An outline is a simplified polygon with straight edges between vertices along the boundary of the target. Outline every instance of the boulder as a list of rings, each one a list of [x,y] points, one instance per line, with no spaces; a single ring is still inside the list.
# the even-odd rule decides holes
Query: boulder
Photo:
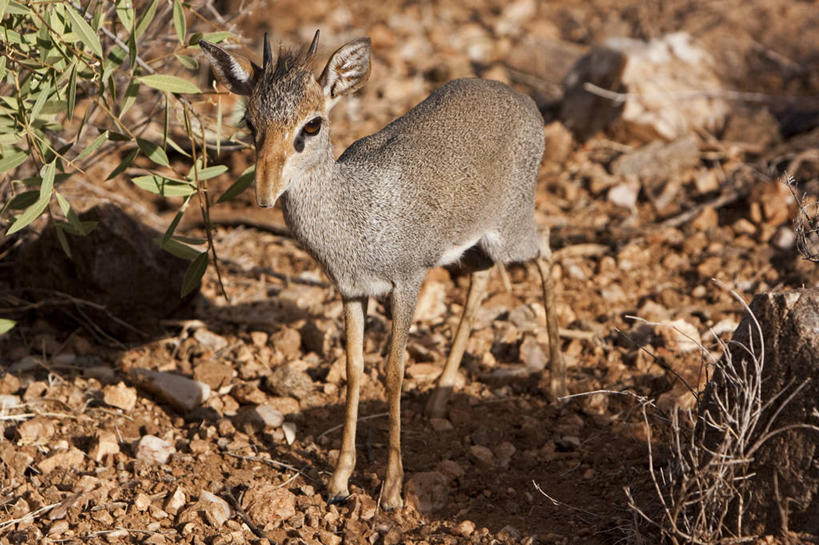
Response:
[[[54,224],[49,224],[38,237],[24,247],[16,263],[15,276],[19,288],[29,288],[37,299],[53,299],[55,290],[95,304],[82,306],[83,316],[73,316],[73,306],[60,307],[60,315],[81,323],[91,321],[114,337],[125,340],[133,340],[141,338],[135,331],[117,320],[110,319],[112,315],[149,334],[158,331],[158,321],[170,315],[192,296],[182,300],[180,290],[188,262],[161,249],[155,240],[162,235],[143,224],[112,204],[100,204],[80,214],[79,219],[84,222],[97,222],[97,227],[86,236],[66,234],[67,243],[71,253],[70,259],[61,247]]]
[[[714,61],[709,53],[697,45],[688,33],[681,32],[666,35],[648,42],[626,38],[611,38],[578,60],[563,82],[564,94],[558,118],[581,140],[585,140],[614,122],[632,138],[650,140],[657,137],[673,140],[699,129],[715,131],[721,128],[729,109],[727,102],[721,97],[722,87]]]

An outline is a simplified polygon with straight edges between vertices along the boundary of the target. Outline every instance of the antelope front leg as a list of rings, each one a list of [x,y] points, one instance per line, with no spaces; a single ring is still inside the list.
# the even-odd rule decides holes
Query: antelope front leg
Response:
[[[396,285],[392,293],[392,339],[388,358],[386,379],[389,414],[389,449],[385,483],[382,489],[381,505],[386,511],[403,506],[402,494],[403,468],[401,450],[401,414],[400,409],[401,391],[404,372],[404,355],[409,330],[413,317],[417,296],[418,288],[412,289]]]
[[[328,502],[332,503],[344,501],[349,495],[348,482],[356,464],[356,448],[355,443],[359,398],[360,383],[363,370],[363,339],[367,301],[367,297],[344,300],[346,338],[347,376],[347,393],[345,418],[341,448],[335,470],[328,486]]]

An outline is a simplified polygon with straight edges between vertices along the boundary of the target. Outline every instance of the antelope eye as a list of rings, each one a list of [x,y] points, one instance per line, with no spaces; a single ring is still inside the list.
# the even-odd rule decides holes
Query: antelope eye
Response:
[[[321,127],[322,121],[321,117],[315,117],[304,125],[303,131],[306,135],[311,136],[315,135],[319,132]]]

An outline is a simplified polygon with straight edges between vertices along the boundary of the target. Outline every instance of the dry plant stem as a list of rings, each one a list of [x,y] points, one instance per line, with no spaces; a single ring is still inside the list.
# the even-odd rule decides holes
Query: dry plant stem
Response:
[[[213,238],[213,227],[209,219],[210,211],[210,204],[208,196],[208,189],[207,180],[201,180],[201,187],[198,172],[198,164],[196,143],[192,133],[188,109],[187,105],[184,103],[183,108],[185,127],[191,144],[194,180],[197,190],[197,195],[199,202],[206,233],[208,244],[208,248],[212,256],[218,284],[221,292],[226,301],[231,302],[223,284],[219,263]],[[204,135],[202,135],[202,142],[204,142]]]
[[[762,373],[765,361],[764,342],[761,326],[746,304],[736,292],[731,291],[750,317],[749,346],[733,345],[740,350],[729,351],[725,343],[718,340],[724,354],[721,360],[712,362],[716,369],[712,381],[719,381],[718,386],[712,393],[709,406],[703,407],[696,419],[697,427],[683,428],[680,422],[680,410],[671,414],[671,452],[667,469],[656,468],[651,440],[652,430],[644,404],[642,408],[646,428],[650,475],[662,510],[660,518],[654,519],[638,506],[630,491],[626,489],[629,505],[637,519],[643,520],[660,529],[661,534],[673,544],[690,543],[704,545],[753,541],[756,536],[746,536],[743,524],[745,504],[745,481],[752,477],[748,467],[755,452],[772,437],[790,429],[805,429],[819,431],[819,427],[805,423],[773,428],[782,411],[795,397],[804,385],[792,389],[792,382],[767,400],[762,399]],[[734,520],[730,528],[728,521],[730,516]],[[714,281],[726,290],[723,283]],[[787,513],[781,519],[787,521]],[[710,437],[706,445],[705,436]]]
[[[721,91],[701,91],[693,90],[662,94],[662,98],[673,98],[677,100],[700,98],[720,98],[728,100],[774,104],[797,104],[801,103],[812,105],[817,104],[817,98],[810,96],[779,96],[760,93],[725,90]],[[618,92],[600,87],[590,82],[585,82],[583,87],[587,92],[610,100],[616,103],[622,103],[631,98],[638,98],[656,96],[647,94]]]

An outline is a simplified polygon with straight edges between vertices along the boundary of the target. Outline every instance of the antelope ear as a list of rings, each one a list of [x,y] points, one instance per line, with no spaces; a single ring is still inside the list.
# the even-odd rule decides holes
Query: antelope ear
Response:
[[[234,93],[241,95],[250,95],[255,86],[257,77],[261,73],[261,69],[248,59],[242,56],[231,54],[219,47],[200,39],[199,44],[203,52],[209,60],[217,81]]]
[[[337,102],[340,97],[354,92],[362,87],[369,77],[371,70],[371,42],[369,38],[361,38],[345,44],[332,54],[318,81],[323,90],[329,109]]]

